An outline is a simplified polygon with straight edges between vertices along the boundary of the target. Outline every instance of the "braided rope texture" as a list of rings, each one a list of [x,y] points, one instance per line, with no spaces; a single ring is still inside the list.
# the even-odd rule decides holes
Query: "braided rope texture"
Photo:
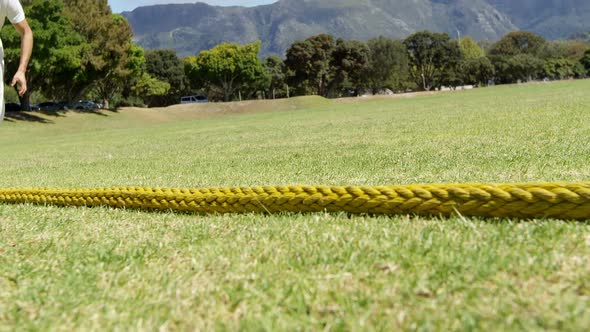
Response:
[[[0,189],[0,203],[26,203],[63,206],[103,206],[154,211],[173,211],[203,214],[304,212],[345,212],[355,214],[395,215],[410,214],[432,216],[450,216],[457,213],[467,216],[522,218],[552,218],[578,220],[590,220],[590,182],[580,183],[479,184],[452,184],[360,187],[296,186],[236,187],[205,189],[167,189],[132,187],[87,189],[14,188],[10,189]]]

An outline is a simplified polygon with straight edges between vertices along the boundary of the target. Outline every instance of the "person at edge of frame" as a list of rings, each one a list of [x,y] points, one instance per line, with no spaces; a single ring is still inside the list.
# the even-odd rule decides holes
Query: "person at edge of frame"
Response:
[[[10,21],[15,28],[20,33],[21,39],[21,53],[19,66],[11,82],[11,87],[16,87],[19,95],[23,96],[27,90],[26,70],[32,53],[33,43],[33,33],[26,19],[23,8],[19,0],[0,0],[0,30],[6,18]],[[4,96],[4,52],[2,42],[0,39],[0,123],[3,122],[5,109]]]

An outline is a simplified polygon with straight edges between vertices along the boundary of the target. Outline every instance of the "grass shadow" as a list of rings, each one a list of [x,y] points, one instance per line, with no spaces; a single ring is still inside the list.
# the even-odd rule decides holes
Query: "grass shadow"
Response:
[[[36,113],[44,114],[45,115],[55,117],[65,117],[65,115],[67,112],[68,111],[60,110],[58,111],[36,111]]]
[[[73,112],[83,114],[91,114],[104,117],[108,117],[109,115],[104,113],[107,112],[118,113],[118,110],[101,110],[97,109],[91,110],[77,110],[74,109],[70,110],[46,111],[21,112],[23,111],[15,112],[6,112],[4,120],[8,122],[15,122],[19,121],[28,122],[34,122],[46,124],[53,124],[53,121],[37,115],[35,114],[40,114],[51,117],[60,118],[65,117],[67,113]]]
[[[54,122],[50,120],[35,115],[29,112],[7,112],[5,115],[5,121],[12,122],[21,121],[34,122],[46,124],[53,124]]]
[[[92,109],[90,110],[76,110],[62,111],[65,112],[72,112],[88,114],[92,114],[105,117],[108,117],[108,115],[101,112],[101,110],[97,109]]]

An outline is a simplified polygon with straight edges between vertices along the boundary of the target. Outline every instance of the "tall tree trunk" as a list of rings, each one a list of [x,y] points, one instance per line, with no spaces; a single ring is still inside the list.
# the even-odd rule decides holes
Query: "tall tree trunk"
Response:
[[[224,98],[224,102],[229,102],[232,94],[233,88],[232,83],[230,82],[228,83],[223,83],[222,88],[223,86]]]

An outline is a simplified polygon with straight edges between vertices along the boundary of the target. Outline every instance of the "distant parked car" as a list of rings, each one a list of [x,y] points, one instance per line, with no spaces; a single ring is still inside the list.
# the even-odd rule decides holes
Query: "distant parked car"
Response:
[[[181,98],[181,104],[202,103],[206,103],[208,102],[208,98],[203,96],[185,96]]]
[[[29,111],[39,111],[41,110],[39,106],[39,105],[34,104],[30,104],[29,107]]]
[[[5,103],[5,111],[8,112],[20,112],[21,110],[21,105],[18,103]]]
[[[69,106],[70,109],[81,110],[95,110],[100,108],[99,105],[91,101],[84,100],[80,100],[80,101],[74,103],[70,105]]]
[[[59,104],[55,102],[43,102],[38,105],[41,111],[50,112],[55,112],[60,110],[61,109]]]
[[[68,110],[69,108],[69,103],[66,101],[61,101],[57,102],[57,104],[60,110]]]

